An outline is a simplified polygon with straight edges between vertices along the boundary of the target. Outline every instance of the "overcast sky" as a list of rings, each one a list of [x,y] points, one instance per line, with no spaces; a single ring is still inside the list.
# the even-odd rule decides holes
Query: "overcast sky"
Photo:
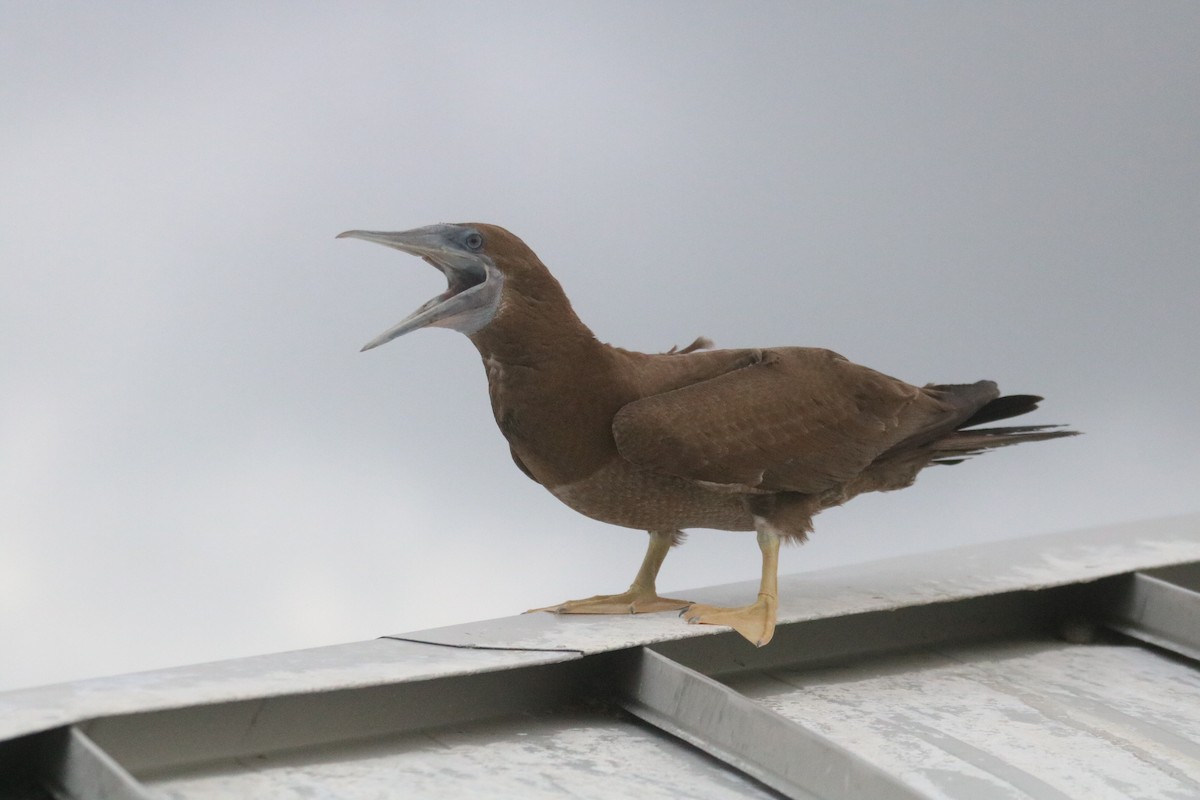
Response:
[[[1031,422],[1071,422],[1086,437],[1014,448],[923,475],[912,490],[863,498],[818,518],[811,543],[784,551],[783,573],[922,550],[1200,510],[1200,47],[1200,3],[424,3],[3,3],[0,18],[0,689],[361,639],[502,615],[627,586],[645,549],[645,534],[596,523],[569,510],[515,469],[489,410],[484,373],[470,341],[451,331],[425,330],[363,355],[360,346],[445,287],[440,274],[415,258],[334,235],[348,228],[399,230],[442,221],[490,221],[515,231],[543,257],[601,340],[654,351],[707,334],[721,346],[820,345],[913,383],[996,379],[1004,390],[1048,397]],[[759,553],[749,534],[697,531],[667,559],[659,585],[664,591],[758,578]]]

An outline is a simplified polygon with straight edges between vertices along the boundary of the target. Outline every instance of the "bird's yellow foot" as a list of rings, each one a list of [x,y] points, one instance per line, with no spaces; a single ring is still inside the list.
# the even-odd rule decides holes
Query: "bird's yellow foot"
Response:
[[[546,611],[561,614],[634,614],[664,611],[676,611],[692,605],[690,601],[659,597],[653,591],[629,590],[623,593],[612,595],[600,595],[584,599],[567,601],[560,604],[531,610],[527,613]]]
[[[777,599],[773,595],[760,593],[756,602],[746,606],[729,608],[698,604],[693,604],[680,614],[690,623],[722,625],[731,627],[753,644],[760,647],[765,645],[772,639],[776,622]]]

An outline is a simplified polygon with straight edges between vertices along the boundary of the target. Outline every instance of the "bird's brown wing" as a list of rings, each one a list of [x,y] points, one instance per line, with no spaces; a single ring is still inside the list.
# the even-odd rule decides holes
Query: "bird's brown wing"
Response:
[[[948,416],[959,416],[961,412],[932,393],[850,362],[832,351],[808,348],[765,349],[754,363],[696,383],[629,403],[614,416],[613,431],[620,456],[639,466],[680,477],[735,489],[816,493],[848,482],[886,450],[926,430],[944,426]]]

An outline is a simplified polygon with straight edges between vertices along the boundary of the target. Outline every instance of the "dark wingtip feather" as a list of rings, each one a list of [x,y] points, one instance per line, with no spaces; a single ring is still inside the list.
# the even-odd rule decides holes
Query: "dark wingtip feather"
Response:
[[[1035,410],[1044,398],[1040,396],[1019,394],[1003,396],[990,401],[983,406],[958,427],[959,429],[968,428],[978,425],[1018,416]]]

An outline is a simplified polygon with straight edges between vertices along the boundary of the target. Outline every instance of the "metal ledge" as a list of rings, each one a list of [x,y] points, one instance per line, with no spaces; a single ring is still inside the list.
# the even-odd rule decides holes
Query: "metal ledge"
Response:
[[[748,670],[770,669],[780,666],[818,668],[873,656],[951,642],[983,641],[1027,635],[1058,636],[1067,626],[1084,621],[1101,622],[1105,611],[1097,601],[1121,586],[1119,577],[1094,582],[1033,591],[1021,591],[808,621],[779,628],[770,646],[750,649],[737,635],[729,634],[703,639],[678,640],[651,645],[650,649],[707,675],[719,677]]]
[[[682,625],[674,615],[580,621],[536,615],[369,642],[0,695],[0,782],[0,798],[89,797],[142,800],[164,787],[178,797],[269,796],[309,790],[307,781],[335,781],[337,796],[372,796],[367,786],[438,787],[437,776],[422,773],[424,763],[451,763],[467,794],[503,770],[519,789],[525,769],[542,770],[539,788],[522,794],[551,797],[572,781],[608,781],[603,752],[620,750],[620,775],[651,769],[658,796],[671,796],[671,779],[707,781],[717,797],[767,797],[770,789],[796,798],[944,798],[963,779],[987,796],[1008,797],[1011,791],[1056,798],[1055,777],[983,751],[975,731],[950,733],[919,717],[945,680],[971,682],[973,697],[1068,729],[1098,753],[1119,745],[1112,760],[1138,754],[1120,785],[1144,787],[1146,798],[1193,788],[1200,728],[1200,672],[1147,649],[1096,640],[1099,625],[1194,659],[1200,653],[1200,517],[1131,530],[1116,529],[1008,544],[1006,563],[996,545],[789,578],[798,588],[773,644],[756,650],[734,634]],[[939,754],[950,766],[934,775],[903,754],[889,762],[841,735],[855,729],[870,734],[872,714],[883,714],[908,747]],[[1090,687],[1117,686],[1131,663],[1139,670],[1150,707],[1172,710],[1161,725],[1132,707],[1108,707],[1104,694],[1073,700],[1066,677],[1087,675]],[[1011,659],[1039,681],[1054,664],[1071,664],[1071,674],[1037,689],[1009,683],[995,658]],[[853,696],[859,728],[836,704],[842,686],[863,683]],[[464,768],[503,749],[518,762]],[[466,763],[447,756],[446,741],[471,753]],[[631,727],[621,708],[651,727]],[[705,599],[738,593],[718,586]],[[558,729],[575,744],[556,744]],[[529,735],[528,746],[504,738]],[[797,685],[820,689],[810,699]],[[1011,732],[998,728],[996,746]]]
[[[521,713],[535,713],[576,700],[582,666],[577,662],[569,665],[551,665],[382,686],[300,694],[103,718],[81,724],[85,732],[135,774],[146,774],[207,762],[409,732],[436,725],[451,725]]]

